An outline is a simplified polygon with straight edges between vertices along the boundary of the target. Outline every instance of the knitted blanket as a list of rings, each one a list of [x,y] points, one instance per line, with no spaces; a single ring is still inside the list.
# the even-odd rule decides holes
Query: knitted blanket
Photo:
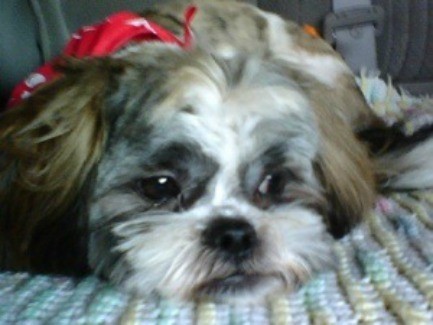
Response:
[[[339,264],[336,271],[318,274],[297,292],[275,298],[266,305],[231,305],[208,302],[178,304],[164,300],[135,298],[94,277],[79,279],[6,273],[0,275],[0,324],[197,324],[387,324],[433,324],[433,191],[419,191],[408,193],[396,193],[378,199],[376,207],[366,218],[366,222],[334,245]],[[414,98],[400,93],[390,86],[377,78],[362,76],[358,82],[373,110],[390,125],[399,125],[404,133],[409,135],[418,129],[433,122],[432,114],[433,104],[432,100]]]

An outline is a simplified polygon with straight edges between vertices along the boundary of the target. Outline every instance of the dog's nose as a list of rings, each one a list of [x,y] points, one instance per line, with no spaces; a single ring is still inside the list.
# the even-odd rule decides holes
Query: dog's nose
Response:
[[[219,217],[212,220],[204,231],[203,234],[203,240],[205,245],[213,249],[215,249],[227,255],[227,257],[241,260],[249,257],[257,244],[258,240],[256,232],[251,224],[242,219],[227,218],[223,217]]]

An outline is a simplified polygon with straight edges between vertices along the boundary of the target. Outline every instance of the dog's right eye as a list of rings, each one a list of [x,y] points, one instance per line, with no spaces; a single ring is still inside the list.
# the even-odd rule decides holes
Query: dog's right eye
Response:
[[[175,179],[171,177],[167,176],[156,176],[139,180],[137,186],[138,192],[146,197],[151,200],[158,202],[166,201],[170,199],[177,198],[181,191],[179,186]]]

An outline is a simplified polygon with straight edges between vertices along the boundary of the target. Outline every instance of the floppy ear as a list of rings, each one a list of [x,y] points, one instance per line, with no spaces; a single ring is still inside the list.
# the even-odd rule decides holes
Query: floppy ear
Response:
[[[115,76],[121,72],[122,66],[109,59],[93,59],[80,61],[68,61],[62,68],[64,75],[55,81],[43,87],[19,106],[11,109],[0,116],[0,244],[7,268],[54,272],[62,270],[70,273],[86,271],[86,218],[84,210],[87,189],[91,186],[93,170],[100,158],[107,134],[107,128],[104,115],[104,99],[111,88],[115,86]]]
[[[347,77],[341,80],[336,88],[332,89],[332,95],[323,95],[331,91],[320,85],[311,88],[307,91],[315,112],[320,134],[320,146],[316,169],[324,187],[326,197],[329,205],[324,212],[329,231],[337,238],[342,236],[361,220],[367,211],[373,207],[375,198],[375,180],[372,163],[366,146],[358,140],[354,132],[358,128],[363,128],[365,123],[376,124],[376,119],[369,111],[368,107],[352,78]]]
[[[368,211],[373,207],[375,196],[375,184],[372,164],[369,158],[368,153],[364,145],[357,140],[352,132],[344,125],[334,121],[334,123],[322,128],[322,146],[317,165],[318,174],[322,181],[329,205],[324,213],[329,230],[334,237],[338,238],[343,236],[355,225],[359,222]]]
[[[316,168],[325,190],[328,204],[324,212],[329,230],[334,237],[338,238],[344,235],[355,225],[360,221],[367,211],[373,207],[375,195],[375,184],[372,165],[366,148],[361,142],[357,140],[350,127],[340,119],[337,115],[322,110],[319,119],[319,126],[321,133],[321,146],[317,163]]]

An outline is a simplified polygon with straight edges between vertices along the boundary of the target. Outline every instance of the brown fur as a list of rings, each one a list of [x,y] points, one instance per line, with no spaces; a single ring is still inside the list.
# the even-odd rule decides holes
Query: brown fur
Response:
[[[319,172],[322,176],[330,204],[329,209],[325,214],[329,216],[328,226],[333,234],[338,237],[346,233],[351,227],[359,222],[368,210],[372,208],[376,195],[377,174],[367,148],[356,136],[354,132],[377,125],[381,124],[368,106],[352,76],[342,76],[335,89],[330,89],[318,83],[305,89],[313,106],[322,136],[322,145],[323,149],[318,166]]]
[[[82,216],[73,215],[77,198],[81,193],[94,165],[99,161],[106,137],[106,128],[102,106],[111,72],[120,67],[109,65],[104,59],[96,62],[81,62],[68,66],[68,77],[62,78],[40,89],[37,94],[19,106],[5,113],[0,120],[0,148],[7,158],[4,168],[0,172],[0,202],[8,204],[2,207],[4,215],[1,223],[2,245],[15,260],[13,264],[14,268],[28,268],[35,257],[48,253],[40,250],[40,242],[35,242],[35,234],[56,225],[60,226],[65,223],[76,223]],[[59,236],[55,232],[46,236]],[[59,222],[64,217],[71,219]],[[42,240],[49,242],[48,238]]]
[[[324,214],[329,216],[328,223],[328,227],[333,234],[338,237],[346,233],[354,225],[359,222],[368,210],[372,208],[375,198],[375,183],[373,165],[368,156],[368,152],[364,146],[355,137],[351,129],[336,115],[330,112],[320,104],[316,103],[316,112],[322,136],[322,152],[317,166],[322,176],[325,189],[330,203],[329,210]]]

